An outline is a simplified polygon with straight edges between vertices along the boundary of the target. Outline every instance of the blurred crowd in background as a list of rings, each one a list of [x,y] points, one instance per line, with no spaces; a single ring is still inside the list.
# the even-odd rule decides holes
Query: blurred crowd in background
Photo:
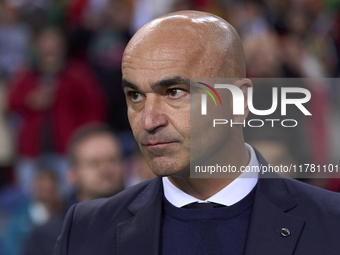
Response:
[[[140,153],[128,124],[124,94],[121,88],[121,60],[124,49],[131,36],[145,23],[160,15],[175,11],[190,9],[205,11],[221,16],[234,26],[240,35],[244,44],[248,78],[338,78],[340,73],[340,1],[336,0],[126,0],[0,0],[0,254],[6,255],[27,254],[52,254],[55,241],[61,230],[62,222],[68,208],[74,203],[91,199],[111,196],[132,185],[154,177]],[[317,85],[307,83],[302,85],[312,91],[313,99],[308,107],[315,117],[311,121],[298,116],[302,124],[294,130],[276,129],[245,129],[246,140],[260,150],[271,165],[313,163],[318,164],[339,163],[340,147],[340,83],[335,81]],[[268,100],[269,87],[259,83],[255,88],[254,100],[259,108],[271,106]],[[303,181],[334,191],[340,191],[340,179],[305,179]]]

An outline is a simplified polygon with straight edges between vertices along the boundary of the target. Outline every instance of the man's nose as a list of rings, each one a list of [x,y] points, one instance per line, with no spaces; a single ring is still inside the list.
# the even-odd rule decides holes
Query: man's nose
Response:
[[[165,113],[164,112],[164,107],[162,103],[162,99],[154,97],[151,97],[146,99],[143,112],[142,121],[142,125],[143,129],[149,132],[153,131],[159,127],[165,126],[168,124],[168,120]]]

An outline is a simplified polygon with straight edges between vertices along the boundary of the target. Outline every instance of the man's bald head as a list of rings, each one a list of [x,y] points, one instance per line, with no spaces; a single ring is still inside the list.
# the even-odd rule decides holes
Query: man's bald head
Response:
[[[191,131],[190,121],[197,111],[190,111],[191,107],[197,109],[198,101],[191,100],[191,92],[190,79],[195,78],[243,78],[245,74],[245,64],[242,43],[234,28],[224,20],[214,15],[195,11],[182,11],[160,17],[148,23],[137,32],[130,41],[125,50],[122,63],[123,85],[128,107],[128,117],[133,133],[146,160],[153,172],[158,176],[188,175],[190,163],[190,143],[191,137],[196,137],[199,132]],[[228,131],[224,130],[221,134],[212,129],[199,141],[205,146],[198,146],[205,149],[199,151],[197,159],[211,155],[218,148],[222,148],[216,156],[233,154],[227,149],[236,149],[236,141],[241,144],[243,140],[242,127],[237,127]],[[220,94],[228,103],[224,104],[227,108],[220,108],[215,114],[223,110],[223,116],[232,118],[231,92],[224,90]],[[244,92],[249,85],[242,79],[237,84]],[[207,127],[210,123],[206,121],[193,126]],[[241,117],[237,116],[233,120],[238,122]]]
[[[133,37],[126,48],[123,58],[122,68],[131,67],[136,64],[139,66],[143,61],[153,59],[158,62],[157,67],[161,64],[166,68],[168,63],[172,61],[184,61],[180,58],[185,56],[185,67],[201,71],[192,75],[190,78],[209,78],[218,77],[222,78],[226,77],[241,78],[245,77],[245,64],[243,48],[241,41],[236,31],[228,22],[217,16],[208,13],[195,11],[181,11],[162,16],[157,18],[143,26]]]

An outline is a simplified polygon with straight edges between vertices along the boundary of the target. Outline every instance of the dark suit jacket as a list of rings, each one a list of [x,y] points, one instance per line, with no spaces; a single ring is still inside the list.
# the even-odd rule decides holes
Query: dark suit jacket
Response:
[[[286,255],[290,254],[299,255],[340,255],[340,194],[329,192],[303,183],[274,174],[275,179],[260,178],[257,185],[245,250],[245,255]],[[92,255],[96,254],[105,255],[159,255],[160,243],[162,204],[162,179],[158,177],[130,188],[110,198],[84,202],[71,207],[65,219],[62,234],[59,238],[56,246],[55,255]],[[268,164],[257,151],[258,162],[263,165]],[[281,233],[282,228],[289,228],[290,235],[284,237]]]

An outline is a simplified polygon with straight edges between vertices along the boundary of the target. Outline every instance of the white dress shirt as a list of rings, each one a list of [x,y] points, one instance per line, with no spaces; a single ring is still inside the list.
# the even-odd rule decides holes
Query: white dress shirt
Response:
[[[205,203],[210,202],[221,204],[226,206],[230,206],[238,202],[248,195],[257,183],[258,179],[258,172],[243,172],[241,175],[224,188],[217,193],[206,200],[201,200],[194,197],[184,192],[178,188],[166,177],[162,177],[163,187],[165,198],[173,205],[177,207],[182,207],[188,204],[195,202]],[[256,157],[254,149],[246,143],[245,144],[248,152],[250,156],[249,167],[255,166],[259,167],[259,163]]]

